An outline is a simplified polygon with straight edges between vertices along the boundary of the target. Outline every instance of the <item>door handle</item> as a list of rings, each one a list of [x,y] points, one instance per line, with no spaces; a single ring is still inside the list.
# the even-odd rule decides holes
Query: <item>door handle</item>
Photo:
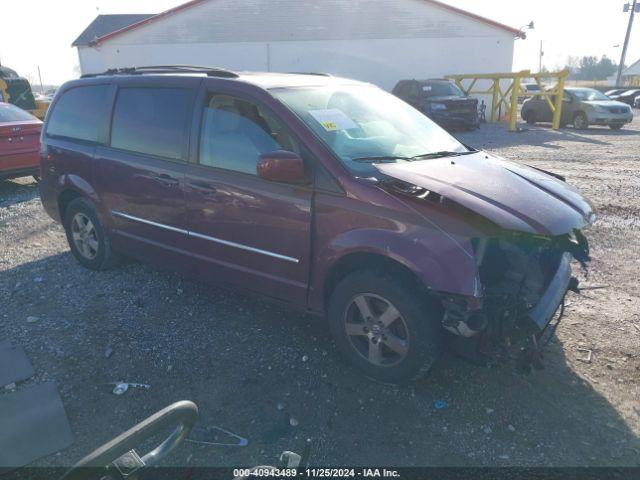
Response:
[[[156,176],[155,175],[154,180],[164,185],[169,186],[175,186],[179,184],[179,180],[166,174],[160,174]]]
[[[189,184],[204,195],[209,195],[213,194],[217,191],[215,187],[209,183],[202,181],[193,181]]]

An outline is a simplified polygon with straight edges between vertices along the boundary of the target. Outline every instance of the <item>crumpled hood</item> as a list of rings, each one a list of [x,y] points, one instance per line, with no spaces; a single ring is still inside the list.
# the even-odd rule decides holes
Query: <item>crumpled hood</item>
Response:
[[[376,168],[384,174],[394,178],[432,191],[484,217],[504,229],[545,235],[562,235],[588,226],[596,219],[592,207],[578,191],[561,180],[533,168],[507,161],[483,152],[472,154],[402,163],[375,164]]]

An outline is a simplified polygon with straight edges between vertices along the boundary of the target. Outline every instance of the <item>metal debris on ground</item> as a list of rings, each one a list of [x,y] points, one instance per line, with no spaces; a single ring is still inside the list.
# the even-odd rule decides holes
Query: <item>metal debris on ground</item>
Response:
[[[37,385],[32,385],[17,391],[0,395],[0,432],[4,432],[0,437],[0,477],[8,470],[26,465],[37,459],[65,449],[73,443],[73,436],[62,401],[53,383],[49,382]]]
[[[578,348],[578,351],[586,353],[588,355],[584,358],[579,358],[577,359],[586,363],[591,363],[592,357],[592,350],[588,349],[586,349]]]
[[[150,385],[148,384],[137,383],[127,382],[109,382],[108,385],[113,385],[115,386],[112,393],[116,395],[121,395],[125,393],[130,387],[135,388],[150,389]]]
[[[7,340],[0,343],[0,386],[10,385],[29,378],[35,373],[33,368],[22,347],[18,346],[13,347]]]
[[[213,425],[206,429],[206,433],[210,433],[212,431],[216,431],[221,432],[237,440],[238,441],[233,443],[225,442],[217,442],[188,438],[185,439],[186,442],[205,445],[225,446],[242,447],[247,446],[249,442],[246,438],[240,436],[221,427]],[[195,433],[197,434],[197,432],[193,430],[192,435]]]

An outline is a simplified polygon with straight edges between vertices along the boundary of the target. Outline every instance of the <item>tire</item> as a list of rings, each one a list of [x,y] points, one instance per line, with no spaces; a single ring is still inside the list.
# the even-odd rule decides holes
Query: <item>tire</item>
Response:
[[[588,127],[588,119],[585,113],[581,112],[578,112],[574,115],[573,120],[573,124],[574,128],[580,130],[587,129]]]
[[[64,225],[67,238],[71,251],[80,264],[89,269],[96,270],[103,270],[108,268],[116,262],[116,257],[111,249],[110,242],[102,223],[93,205],[86,198],[76,198],[70,202],[65,211],[64,218]]]
[[[428,372],[441,354],[444,343],[444,333],[440,323],[442,313],[439,304],[429,299],[409,283],[383,272],[375,270],[360,270],[350,274],[340,281],[331,294],[328,313],[331,332],[339,349],[351,363],[364,372],[366,376],[385,383],[405,383],[420,378]],[[368,311],[372,318],[368,323],[362,311]]]
[[[527,124],[531,125],[535,125],[536,121],[537,121],[536,116],[537,118],[536,112],[532,110],[528,110],[530,111],[527,111],[525,116],[524,118]]]
[[[615,125],[609,125],[610,129],[614,130],[618,130],[622,129],[623,125],[622,124],[619,124]]]

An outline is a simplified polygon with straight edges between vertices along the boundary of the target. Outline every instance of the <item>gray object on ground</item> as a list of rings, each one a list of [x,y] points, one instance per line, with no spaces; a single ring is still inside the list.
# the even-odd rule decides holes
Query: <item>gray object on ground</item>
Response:
[[[52,382],[49,382],[29,387],[15,392],[0,395],[0,453],[0,474],[7,471],[26,465],[37,459],[68,447],[73,443],[73,437],[61,399]]]
[[[24,351],[21,347],[12,347],[8,341],[2,341],[0,344],[0,387],[23,380],[30,378],[34,374],[34,370]]]

